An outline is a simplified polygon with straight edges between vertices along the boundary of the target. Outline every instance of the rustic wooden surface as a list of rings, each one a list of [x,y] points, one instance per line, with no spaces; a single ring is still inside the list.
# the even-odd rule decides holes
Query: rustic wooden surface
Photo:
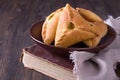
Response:
[[[28,30],[30,27],[30,25],[39,20],[41,20],[45,19],[45,17],[53,11],[63,6],[65,6],[66,3],[70,3],[73,7],[81,7],[92,10],[93,11],[98,14],[101,18],[106,19],[107,17],[107,15],[113,15],[113,17],[115,17],[120,16],[120,0],[0,0],[0,80],[55,80],[53,79],[35,71],[30,69],[24,68],[23,64],[19,62],[19,58],[22,50],[22,48],[35,44],[34,43],[31,39],[28,34]]]

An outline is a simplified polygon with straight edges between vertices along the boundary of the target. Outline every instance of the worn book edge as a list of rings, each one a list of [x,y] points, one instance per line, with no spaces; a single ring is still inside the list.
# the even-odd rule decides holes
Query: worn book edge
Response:
[[[41,57],[35,56],[35,55],[30,53],[24,49],[23,50],[21,57],[21,61],[24,65],[25,67],[35,70],[44,74],[58,80],[75,80],[76,79],[72,72],[72,70],[59,65],[52,62],[48,60]]]

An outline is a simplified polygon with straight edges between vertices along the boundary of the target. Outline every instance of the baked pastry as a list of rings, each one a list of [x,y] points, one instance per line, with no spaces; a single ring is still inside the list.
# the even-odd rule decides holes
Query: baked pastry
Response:
[[[99,35],[91,39],[89,39],[83,42],[88,46],[91,47],[94,47],[98,45],[101,40],[107,33],[107,28],[106,24],[105,24],[102,22],[94,22],[94,24],[96,27],[96,31],[100,32],[99,33]]]
[[[83,18],[77,11],[77,10],[73,8],[68,4],[66,4],[66,5],[61,13],[61,15],[60,15],[58,24],[56,32],[55,41],[55,46],[64,47],[68,47],[74,44],[82,41],[87,41],[85,40],[91,39],[97,36],[98,36],[99,33],[93,28],[97,28],[93,26],[94,27],[91,27],[91,23],[90,23]]]
[[[106,35],[107,31],[107,27],[105,23],[103,22],[101,18],[91,11],[81,8],[76,8],[79,14],[85,18],[88,22],[92,24],[92,26],[96,26],[95,27],[94,29],[99,33],[98,36],[95,37],[91,39],[89,39],[85,41],[83,41],[86,45],[90,47],[94,47],[98,45],[101,39]]]
[[[98,15],[92,12],[92,11],[81,8],[76,8],[76,9],[81,16],[85,18],[83,19],[85,19],[90,22],[95,22],[102,21],[102,19],[98,16],[96,16]]]
[[[61,8],[52,13],[48,16],[43,24],[42,29],[42,38],[44,42],[44,43],[49,44],[50,44],[54,41],[56,32],[57,24],[58,26],[59,17],[63,9],[64,8]]]
[[[64,47],[68,47],[72,45],[80,42],[84,42],[88,47],[92,47],[97,46],[102,38],[106,35],[107,31],[107,27],[104,23],[101,18],[91,11],[81,8],[77,8],[75,9],[68,4],[65,4],[67,5],[63,8],[61,8],[50,14],[46,19],[43,25],[42,30],[42,36],[44,43],[49,44],[51,44],[54,40],[54,44],[55,46]]]

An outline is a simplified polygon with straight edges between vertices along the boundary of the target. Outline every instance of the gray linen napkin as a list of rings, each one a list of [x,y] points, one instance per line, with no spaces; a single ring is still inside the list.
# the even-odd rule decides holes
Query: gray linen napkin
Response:
[[[90,52],[79,51],[75,51],[71,52],[70,59],[72,59],[72,60],[74,64],[73,73],[76,77],[76,80],[119,80],[119,79],[116,74],[115,71],[116,65],[119,61],[120,63],[120,40],[119,42],[120,38],[120,17],[119,17],[115,19],[111,16],[109,16],[109,17],[106,21],[105,19],[105,23],[111,26],[116,30],[117,34],[117,36],[114,42],[108,47],[104,50],[102,51],[98,54],[97,55],[89,53]]]

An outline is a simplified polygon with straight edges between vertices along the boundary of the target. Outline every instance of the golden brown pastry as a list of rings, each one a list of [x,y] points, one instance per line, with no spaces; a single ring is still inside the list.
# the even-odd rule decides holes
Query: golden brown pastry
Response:
[[[94,28],[96,27],[92,26],[91,28],[91,23],[90,23],[87,21],[80,15],[79,14],[76,9],[72,8],[69,4],[66,4],[66,5],[62,12],[61,13],[58,24],[55,38],[55,46],[66,47],[67,47],[79,42],[89,40],[87,39],[91,39],[95,37],[99,34],[98,31],[97,32]]]
[[[92,11],[81,8],[76,8],[76,9],[81,16],[85,18],[83,19],[87,19],[86,20],[91,22],[102,21],[102,19],[98,16],[96,16],[98,15],[92,12]]]
[[[107,31],[107,27],[104,23],[101,18],[91,11],[81,8],[75,8],[77,9],[72,8],[69,4],[65,4],[67,5],[63,8],[61,8],[50,14],[46,19],[43,25],[42,30],[42,36],[44,43],[49,44],[50,44],[54,41],[55,46],[64,47],[68,47],[79,42],[84,42],[88,47],[92,47],[97,46],[102,38],[106,35]]]
[[[94,47],[98,45],[101,40],[107,33],[107,28],[106,24],[105,24],[102,22],[94,22],[94,24],[96,27],[96,31],[100,32],[99,33],[99,35],[91,39],[84,41],[85,44],[90,47]]]
[[[96,27],[93,29],[95,30],[99,33],[98,36],[95,37],[91,39],[84,41],[85,44],[90,47],[94,47],[98,45],[101,39],[106,35],[107,31],[107,27],[100,17],[96,15],[96,14],[91,11],[81,8],[76,8],[80,15],[82,15],[88,22],[92,24],[92,26]]]
[[[42,31],[42,36],[44,43],[49,44],[50,44],[54,41],[56,32],[57,24],[58,26],[59,17],[63,9],[64,8],[61,8],[52,13],[48,16],[43,24]]]

